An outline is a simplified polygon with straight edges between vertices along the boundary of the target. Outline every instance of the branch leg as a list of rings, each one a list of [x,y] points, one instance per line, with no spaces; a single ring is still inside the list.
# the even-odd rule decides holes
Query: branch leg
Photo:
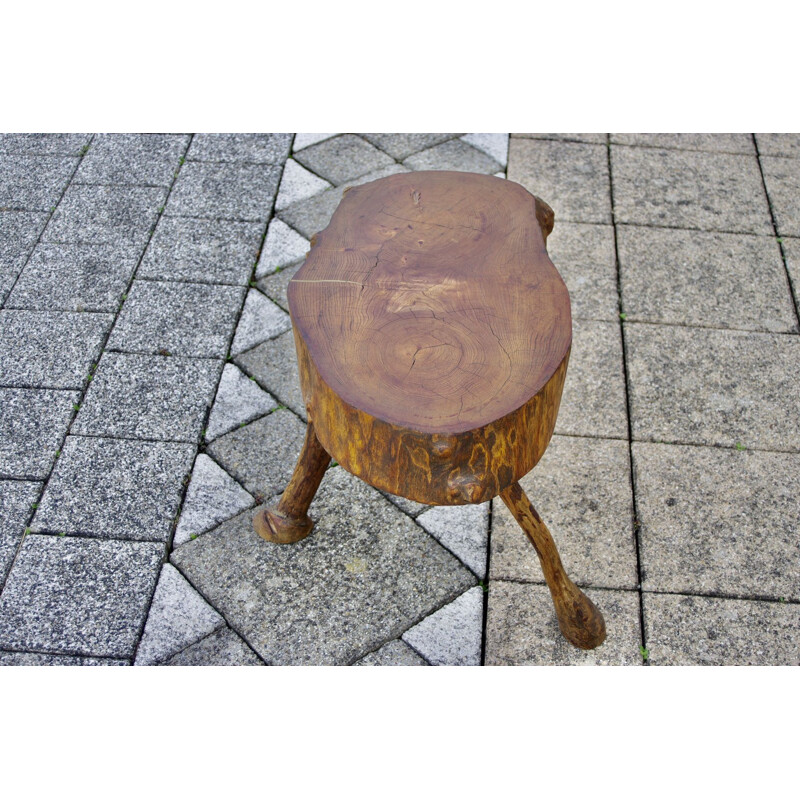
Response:
[[[256,532],[263,538],[271,542],[284,544],[296,542],[308,536],[313,526],[313,521],[308,517],[307,512],[331,459],[317,439],[312,422],[308,422],[302,449],[292,477],[276,506],[264,509],[255,516],[253,523]]]
[[[500,496],[525,532],[537,552],[545,578],[553,599],[560,629],[565,638],[577,647],[588,650],[598,647],[606,638],[605,622],[602,615],[592,602],[567,576],[554,542],[548,529],[518,483],[514,483],[503,491]]]

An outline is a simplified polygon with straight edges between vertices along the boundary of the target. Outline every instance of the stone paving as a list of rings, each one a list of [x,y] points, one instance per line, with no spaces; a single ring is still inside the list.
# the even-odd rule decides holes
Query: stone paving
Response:
[[[796,308],[800,277],[800,135],[691,134],[368,134],[0,135],[0,665],[169,665],[800,664],[800,330]],[[289,479],[306,428],[285,291],[315,232],[324,228],[347,186],[419,168],[476,171],[517,181],[552,205],[557,219],[548,250],[570,289],[574,321],[573,350],[555,436],[541,463],[521,482],[553,532],[568,572],[605,613],[609,639],[594,652],[578,651],[562,639],[535,554],[501,502],[436,509],[384,494],[331,466],[310,511],[317,522],[313,535],[292,547],[268,544],[255,535],[250,523],[259,506],[277,498]]]

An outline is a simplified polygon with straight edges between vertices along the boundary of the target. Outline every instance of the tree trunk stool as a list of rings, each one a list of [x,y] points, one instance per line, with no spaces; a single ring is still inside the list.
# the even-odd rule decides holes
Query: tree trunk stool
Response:
[[[308,424],[304,444],[292,477],[277,505],[260,511],[253,522],[257,533],[270,542],[291,543],[307,537],[313,525],[306,513],[331,458],[373,487],[429,505],[479,503],[500,495],[536,549],[564,636],[576,646],[590,650],[603,642],[606,630],[602,615],[566,574],[549,530],[517,483],[542,457],[555,426],[571,345],[571,317],[568,290],[548,256],[545,244],[553,225],[553,210],[518,184],[494,177],[460,172],[432,171],[393,175],[347,190],[326,229],[313,237],[307,259],[288,285],[288,295]]]

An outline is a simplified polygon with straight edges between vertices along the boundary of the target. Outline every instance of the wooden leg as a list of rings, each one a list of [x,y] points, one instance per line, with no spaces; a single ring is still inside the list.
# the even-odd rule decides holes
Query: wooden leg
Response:
[[[565,638],[577,647],[588,650],[598,647],[606,638],[605,622],[602,615],[592,602],[567,576],[554,542],[548,529],[518,483],[514,483],[503,491],[500,496],[525,532],[537,552],[545,578],[553,599],[560,629]]]
[[[296,542],[308,536],[313,526],[313,521],[307,516],[307,512],[331,459],[319,442],[314,430],[313,423],[308,422],[303,447],[291,479],[276,506],[264,509],[254,517],[253,525],[256,531],[261,537],[271,542],[284,544]]]

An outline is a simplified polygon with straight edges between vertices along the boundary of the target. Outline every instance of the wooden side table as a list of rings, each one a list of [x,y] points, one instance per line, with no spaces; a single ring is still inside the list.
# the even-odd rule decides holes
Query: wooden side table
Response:
[[[571,318],[568,292],[544,246],[553,226],[553,211],[515,182],[471,173],[432,171],[394,175],[347,190],[328,227],[314,237],[306,261],[289,283],[288,294],[308,423],[304,444],[292,478],[276,506],[262,510],[253,521],[257,532],[270,542],[291,543],[307,537],[313,525],[306,513],[331,458],[372,486],[425,504],[440,505],[479,503],[500,495],[536,549],[564,636],[576,646],[589,650],[604,642],[606,625],[600,612],[566,575],[551,535],[517,481],[535,466],[547,447],[555,425],[571,346]]]

